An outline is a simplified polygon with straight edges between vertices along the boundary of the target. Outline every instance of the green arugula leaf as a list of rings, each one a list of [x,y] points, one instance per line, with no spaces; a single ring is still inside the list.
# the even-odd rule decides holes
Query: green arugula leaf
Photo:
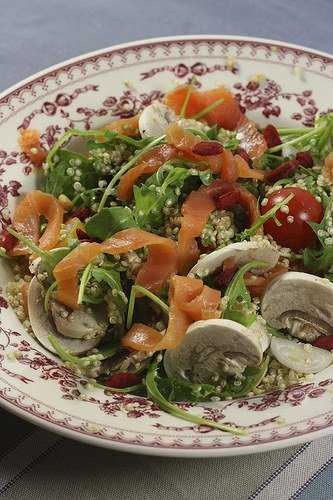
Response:
[[[327,247],[317,250],[318,249],[306,248],[303,252],[303,260],[305,267],[315,273],[319,274],[329,272],[333,269],[333,246],[325,246]]]
[[[133,227],[138,227],[130,208],[126,207],[111,207],[109,208],[104,208],[98,213],[91,217],[85,225],[85,230],[89,236],[99,239],[103,241],[119,231]]]
[[[153,362],[150,366],[147,373],[145,381],[148,397],[156,403],[161,409],[174,416],[193,423],[197,425],[207,426],[219,430],[231,433],[237,435],[245,435],[248,433],[243,429],[229,425],[223,424],[210,420],[205,419],[182,409],[178,406],[169,402],[161,393],[159,390],[157,381],[158,377],[158,366],[156,362]]]
[[[258,367],[247,367],[243,373],[243,377],[241,381],[237,381],[233,378],[228,379],[222,391],[217,389],[213,384],[200,384],[194,383],[184,380],[172,378],[157,378],[157,385],[160,392],[168,401],[187,402],[203,402],[210,401],[214,398],[217,397],[223,400],[227,398],[237,398],[245,396],[259,385],[267,371],[269,363],[269,357],[267,356]]]
[[[215,124],[208,130],[206,134],[208,139],[211,140],[217,140],[219,135],[220,127],[219,127]]]
[[[230,283],[225,293],[225,297],[229,297],[226,308],[223,314],[223,318],[235,321],[247,327],[248,327],[255,321],[257,317],[256,313],[247,311],[247,310],[251,304],[251,297],[245,284],[244,277],[245,273],[254,268],[259,268],[268,266],[265,262],[256,261],[252,261],[243,265],[237,272]]]
[[[244,378],[241,381],[239,385],[235,385],[235,381],[229,380],[225,386],[220,394],[221,398],[224,399],[228,397],[237,398],[245,396],[259,385],[266,373],[268,368],[269,362],[269,356],[267,356],[258,367],[247,367],[242,374]]]
[[[157,385],[160,392],[168,401],[189,402],[201,402],[210,401],[212,397],[220,396],[214,385],[208,384],[197,384],[184,380],[173,378],[157,378]]]
[[[57,197],[62,193],[71,199],[78,193],[74,189],[74,184],[73,175],[68,175],[68,170],[71,169],[74,173],[77,168],[81,171],[80,182],[82,189],[87,190],[97,187],[98,183],[99,177],[94,168],[91,161],[81,154],[64,149],[59,149],[56,155],[57,161],[52,163],[52,165],[48,170],[46,176],[45,191]]]
[[[139,187],[134,185],[134,199],[135,203],[134,212],[134,216],[140,227],[149,230],[153,229],[158,230],[163,224],[165,216],[163,212],[163,208],[168,205],[172,206],[176,204],[181,193],[181,189],[186,179],[193,175],[190,169],[178,167],[174,167],[168,163],[159,169],[155,174],[148,178],[144,184]]]
[[[259,216],[252,226],[249,228],[244,230],[238,237],[241,241],[245,240],[245,239],[255,235],[258,229],[262,226],[270,219],[276,217],[276,214],[281,207],[288,204],[290,200],[295,196],[292,192],[284,199],[280,202],[276,204],[269,210],[264,214]]]
[[[309,150],[317,160],[323,160],[332,149],[333,123],[333,113],[328,113],[317,118],[315,122],[315,126],[303,129],[291,129],[278,129],[278,130],[282,137],[283,142],[279,145],[268,149],[267,153],[275,153],[281,151],[286,146],[291,146],[299,150]]]
[[[124,173],[134,166],[142,155],[155,146],[161,144],[165,139],[165,135],[155,138],[144,147],[131,157],[132,158],[119,169],[119,170],[113,177],[106,188],[104,192],[98,208],[98,212],[104,208],[107,198],[112,194],[112,190]]]
[[[97,353],[88,356],[80,357],[72,354],[66,349],[62,345],[57,338],[52,335],[48,335],[48,339],[60,358],[63,362],[67,362],[82,368],[86,368],[92,365],[97,361],[101,361],[111,357],[118,352],[120,346],[113,343],[111,345],[99,348]]]
[[[333,201],[330,200],[327,206],[326,207],[324,215],[322,221],[319,223],[311,222],[307,222],[316,234],[318,239],[323,247],[326,247],[325,240],[327,238],[330,236],[329,231],[329,226],[331,222],[333,213]]]
[[[169,309],[167,304],[161,299],[150,291],[143,287],[138,285],[134,285],[132,286],[128,306],[127,319],[126,326],[128,330],[131,326],[133,321],[133,316],[136,298],[138,294],[144,295],[157,305],[168,315]]]
[[[53,249],[49,251],[43,250],[30,239],[14,230],[12,227],[8,227],[7,229],[9,233],[16,237],[20,241],[31,251],[31,253],[41,258],[41,261],[45,269],[48,273],[51,277],[54,267],[74,248],[66,247],[61,247]]]

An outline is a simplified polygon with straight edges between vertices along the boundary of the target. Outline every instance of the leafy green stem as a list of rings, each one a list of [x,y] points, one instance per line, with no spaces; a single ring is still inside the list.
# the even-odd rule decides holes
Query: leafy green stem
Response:
[[[92,263],[89,263],[84,270],[81,277],[78,295],[78,304],[82,304],[85,289],[91,277],[91,276],[93,265]]]
[[[321,133],[326,127],[327,126],[324,126],[320,127],[316,127],[312,129],[308,132],[300,135],[300,136],[285,142],[281,144],[274,147],[268,149],[267,152],[270,153],[274,153],[282,150],[286,145],[290,146],[294,146],[295,145],[311,138]]]
[[[148,395],[161,409],[176,417],[198,425],[211,427],[218,430],[231,433],[237,435],[242,436],[247,434],[246,430],[229,425],[223,424],[202,418],[187,411],[183,410],[176,405],[168,401],[161,393],[158,388],[156,380],[158,375],[158,366],[156,362],[153,362],[149,368],[146,377],[146,387]]]
[[[114,355],[118,350],[118,345],[112,345],[106,348],[100,350],[98,353],[89,355],[90,356],[79,357],[72,354],[66,349],[62,345],[55,336],[49,334],[48,339],[54,349],[62,361],[77,365],[77,366],[86,367],[95,362],[104,360]]]
[[[154,294],[145,288],[141,286],[137,285],[133,285],[131,291],[128,306],[127,320],[126,324],[127,330],[131,327],[133,319],[134,308],[137,295],[139,293],[147,297],[160,307],[167,315],[169,311],[168,305],[164,301]]]
[[[181,108],[180,111],[180,117],[185,117],[186,111],[189,101],[190,97],[193,92],[194,88],[193,89],[193,84],[195,80],[195,78],[194,76],[191,80],[191,81],[188,86],[187,92]]]
[[[278,210],[283,206],[288,204],[290,200],[295,196],[292,192],[284,199],[280,202],[276,204],[269,210],[264,214],[258,217],[254,224],[250,228],[246,229],[241,233],[240,238],[242,240],[255,235],[258,229],[268,221],[269,219],[274,218]]]
[[[105,132],[100,130],[92,130],[84,131],[77,129],[70,129],[63,134],[55,143],[50,150],[47,156],[47,164],[51,167],[53,163],[53,159],[60,147],[64,144],[68,142],[70,138],[75,136],[86,137],[103,137],[105,134]]]
[[[128,162],[123,165],[121,169],[117,172],[109,183],[104,192],[98,208],[98,212],[103,208],[109,195],[111,194],[113,188],[124,173],[128,171],[132,167],[133,167],[140,157],[146,152],[150,149],[159,144],[165,139],[165,135],[161,135],[163,136],[158,137],[152,141],[145,147],[143,148],[131,158]]]
[[[194,120],[198,120],[202,118],[219,106],[224,102],[224,98],[221,98],[219,99],[207,106],[196,114],[193,117]]]
[[[44,309],[47,314],[49,310],[49,306],[50,296],[52,293],[57,287],[57,282],[55,281],[50,285],[45,294],[44,301]]]

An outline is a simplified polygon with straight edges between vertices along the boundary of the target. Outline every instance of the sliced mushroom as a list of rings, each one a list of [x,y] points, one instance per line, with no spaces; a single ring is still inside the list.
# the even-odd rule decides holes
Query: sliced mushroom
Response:
[[[247,241],[231,244],[223,248],[216,250],[201,258],[191,270],[189,274],[193,274],[199,277],[204,277],[212,273],[222,266],[224,261],[229,258],[233,258],[236,265],[240,266],[248,262],[255,260],[267,263],[267,266],[264,271],[274,267],[277,263],[279,258],[278,250],[272,246],[268,240],[260,240],[259,242],[255,241]]]
[[[327,280],[314,275],[301,272],[287,272],[275,279],[268,287],[263,297],[261,307],[261,312],[263,317],[272,327],[280,329],[287,328],[290,334],[299,339],[313,342],[316,338],[320,336],[333,334],[333,285]]]
[[[258,366],[262,360],[264,351],[258,335],[253,331],[231,320],[219,319],[196,321],[188,329],[185,337],[180,345],[174,349],[166,350],[164,357],[164,368],[169,377],[183,378],[195,383],[211,383],[226,375],[240,375],[247,366],[252,367]]]
[[[143,138],[148,137],[152,137],[159,136],[164,134],[168,125],[176,120],[176,115],[170,108],[158,101],[154,101],[153,103],[145,108],[141,114],[139,118],[139,129],[140,133]]]
[[[100,342],[101,337],[93,338],[89,340],[85,340],[65,337],[58,332],[54,324],[45,311],[44,306],[44,289],[35,276],[32,280],[29,287],[28,302],[28,310],[31,327],[37,339],[45,348],[54,353],[56,353],[48,338],[50,334],[56,337],[67,350],[76,355],[82,354],[87,351],[95,347]]]
[[[325,369],[331,364],[333,360],[331,352],[326,350],[315,347],[310,344],[307,344],[295,341],[277,337],[272,337],[271,350],[274,357],[282,364],[288,368],[298,372],[307,374],[310,373],[317,373]]]
[[[94,307],[94,311],[88,308],[81,308],[77,310],[71,310],[56,300],[52,300],[50,304],[50,308],[53,320],[59,333],[66,337],[88,340],[104,335],[108,326],[105,309],[104,307]]]

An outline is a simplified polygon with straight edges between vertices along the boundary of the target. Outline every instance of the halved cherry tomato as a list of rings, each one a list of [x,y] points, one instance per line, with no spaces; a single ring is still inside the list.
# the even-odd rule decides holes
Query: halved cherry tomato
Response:
[[[288,208],[286,211],[278,210],[276,216],[281,225],[279,226],[274,219],[268,220],[264,225],[264,233],[271,235],[278,244],[296,251],[315,245],[317,240],[316,235],[308,223],[313,222],[320,223],[323,217],[323,210],[321,205],[312,194],[305,190],[297,187],[289,187],[278,190],[269,197],[266,205],[261,207],[261,212],[264,214],[276,204],[282,201],[289,195],[293,193],[294,197],[288,202]]]

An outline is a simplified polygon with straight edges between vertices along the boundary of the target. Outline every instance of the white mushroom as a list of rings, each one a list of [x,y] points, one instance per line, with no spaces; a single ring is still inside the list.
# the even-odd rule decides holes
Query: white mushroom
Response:
[[[226,375],[240,375],[247,366],[252,367],[258,366],[262,362],[263,356],[263,350],[259,335],[247,328],[231,320],[219,319],[197,321],[190,326],[181,344],[174,349],[166,350],[164,357],[164,368],[169,377],[183,378],[195,383],[211,383]]]
[[[329,366],[333,362],[332,353],[329,351],[315,347],[310,344],[295,341],[277,337],[273,337],[271,343],[271,349],[272,353],[277,360],[286,367],[299,372],[307,374],[320,372]]]
[[[35,276],[32,280],[29,287],[28,302],[29,319],[31,324],[31,327],[37,339],[45,348],[54,353],[56,352],[48,339],[50,334],[56,337],[67,350],[76,355],[81,354],[95,347],[100,341],[101,337],[92,338],[88,340],[76,339],[63,336],[57,330],[54,324],[50,319],[44,309],[44,289]]]
[[[246,263],[255,260],[267,263],[267,266],[264,271],[274,267],[277,263],[279,258],[279,253],[277,249],[272,246],[268,240],[263,239],[259,241],[247,241],[231,244],[223,248],[216,250],[201,258],[197,263],[190,271],[190,273],[199,277],[204,277],[212,273],[222,266],[225,260],[229,258],[233,258],[237,266],[241,266]]]
[[[142,137],[151,137],[160,136],[164,134],[168,125],[176,120],[176,115],[170,108],[158,101],[154,101],[151,105],[147,106],[142,112],[139,118],[139,130]]]
[[[300,339],[312,342],[320,336],[333,334],[333,284],[327,280],[313,275],[301,272],[288,272],[281,275],[272,282],[266,290],[261,303],[261,314],[268,324],[275,328],[280,329],[287,328],[292,335]]]
[[[56,300],[52,300],[50,303],[50,307],[52,318],[59,333],[66,337],[88,340],[93,338],[100,337],[105,334],[107,327],[107,322],[105,310],[105,307],[94,307],[93,311],[86,308],[82,308],[75,310],[71,310]]]

